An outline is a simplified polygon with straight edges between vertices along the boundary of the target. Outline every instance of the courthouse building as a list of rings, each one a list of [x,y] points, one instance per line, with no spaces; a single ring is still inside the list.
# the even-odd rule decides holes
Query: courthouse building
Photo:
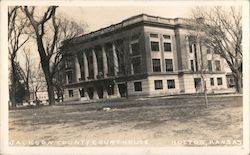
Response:
[[[141,14],[122,21],[120,23],[77,37],[64,41],[62,47],[64,68],[63,66],[64,80],[64,100],[84,100],[106,98],[141,96],[153,96],[192,93],[198,93],[203,91],[203,84],[201,76],[201,69],[203,74],[208,92],[211,93],[226,89],[227,85],[223,62],[220,56],[201,44],[191,32],[195,32],[195,30],[191,30],[187,23],[186,19],[177,18],[170,19]]]

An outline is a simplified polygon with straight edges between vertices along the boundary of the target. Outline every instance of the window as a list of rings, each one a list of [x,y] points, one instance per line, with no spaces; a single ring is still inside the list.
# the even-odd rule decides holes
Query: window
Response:
[[[132,59],[133,73],[136,74],[141,72],[141,58],[139,57],[135,58]]]
[[[152,59],[153,63],[153,72],[161,72],[161,70],[160,59]]]
[[[141,82],[134,82],[134,91],[142,91],[142,86]]]
[[[210,85],[213,86],[214,86],[214,78],[210,78]]]
[[[163,35],[163,38],[166,39],[171,39],[170,35]]]
[[[212,62],[213,61],[209,60],[207,62],[208,67],[208,71],[212,71]]]
[[[151,41],[151,51],[159,51],[159,42]]]
[[[207,48],[207,54],[211,54],[211,52],[210,48]]]
[[[174,89],[175,87],[175,80],[167,80],[168,89]]]
[[[163,89],[163,87],[162,80],[156,80],[154,81],[155,85],[155,90],[159,89]]]
[[[171,52],[171,43],[164,43],[164,51],[169,52]]]
[[[138,55],[140,55],[139,44],[138,42],[136,43],[131,44],[131,51],[133,56]]]
[[[72,62],[69,60],[65,60],[65,68],[67,69],[68,68],[72,68]]]
[[[192,44],[189,44],[189,52],[192,53],[193,52],[192,49]]]
[[[67,79],[68,83],[72,83],[73,81],[73,76],[72,72],[68,72],[66,73],[67,75]]]
[[[223,78],[217,78],[217,83],[218,85],[222,85],[223,84],[222,79]]]
[[[165,59],[166,71],[168,72],[169,71],[173,71],[173,66],[172,59]]]
[[[216,69],[215,67],[216,71],[221,71],[220,61],[218,60],[215,61],[215,65]]]
[[[154,34],[150,33],[150,37],[153,38],[158,38],[158,34]]]
[[[73,90],[68,90],[69,96],[70,97],[74,97]]]
[[[191,70],[194,71],[194,61],[192,60],[190,60]]]
[[[194,78],[194,82],[195,88],[200,88],[201,86],[201,78]]]

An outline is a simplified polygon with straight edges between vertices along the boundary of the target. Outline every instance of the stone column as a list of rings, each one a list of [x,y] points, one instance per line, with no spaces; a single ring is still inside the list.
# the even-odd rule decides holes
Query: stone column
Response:
[[[97,90],[94,86],[93,93],[93,99],[95,100],[99,99],[98,92],[97,94]]]
[[[77,56],[74,57],[75,61],[74,59],[75,67],[75,82],[79,82],[79,79],[81,76],[80,66]]]
[[[96,55],[94,49],[92,49],[93,63],[93,69],[94,75],[94,79],[97,79],[98,71],[97,60]]]
[[[106,88],[104,86],[103,91],[103,98],[105,99],[109,98],[108,93]]]
[[[90,100],[89,95],[86,88],[84,90],[84,97],[87,99],[85,100]]]
[[[107,57],[106,53],[105,48],[106,47],[102,46],[102,51],[103,65],[103,72],[104,78],[106,78],[108,73],[108,68],[107,61]]]
[[[86,80],[88,80],[89,73],[88,68],[88,61],[86,55],[85,51],[84,53],[83,51],[83,55],[84,67],[84,75],[85,73],[84,78]]]
[[[118,86],[115,82],[113,89],[114,89],[114,96],[119,98],[120,97],[121,97]]]
[[[117,75],[119,70],[118,65],[118,59],[115,46],[116,45],[112,44],[113,55],[114,69],[114,76],[116,76]]]

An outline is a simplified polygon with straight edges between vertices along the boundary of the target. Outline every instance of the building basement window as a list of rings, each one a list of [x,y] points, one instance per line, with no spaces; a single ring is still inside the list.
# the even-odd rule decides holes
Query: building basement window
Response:
[[[222,85],[223,84],[222,79],[223,78],[217,78],[217,83],[218,85]]]
[[[174,89],[175,87],[175,80],[167,80],[168,89]]]
[[[166,43],[165,41],[164,46],[164,51],[167,52],[171,52],[171,43]]]
[[[159,51],[159,42],[153,41],[151,41],[151,51]]]
[[[141,82],[134,82],[134,91],[142,91],[142,86]]]
[[[70,97],[74,97],[74,95],[73,90],[68,90],[69,96]]]
[[[163,89],[163,87],[162,80],[156,80],[154,81],[155,85],[155,90],[162,89]]]
[[[160,59],[152,59],[153,63],[153,72],[161,72],[161,68]]]

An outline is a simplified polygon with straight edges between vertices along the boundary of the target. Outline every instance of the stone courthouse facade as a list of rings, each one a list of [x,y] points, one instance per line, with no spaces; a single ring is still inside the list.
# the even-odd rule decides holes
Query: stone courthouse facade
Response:
[[[205,78],[207,88],[210,93],[226,89],[227,85],[223,62],[222,58],[206,47],[200,45],[195,36],[191,35],[190,30],[185,19],[178,18],[169,19],[142,14],[125,20],[119,23],[82,36],[73,38],[68,40],[65,40],[61,49],[63,52],[63,62],[64,66],[62,71],[64,74],[64,100],[84,100],[106,98],[111,98],[137,96],[152,96],[191,93],[198,93],[202,91],[202,80],[200,72],[201,66],[205,66],[206,70],[202,73]]]

